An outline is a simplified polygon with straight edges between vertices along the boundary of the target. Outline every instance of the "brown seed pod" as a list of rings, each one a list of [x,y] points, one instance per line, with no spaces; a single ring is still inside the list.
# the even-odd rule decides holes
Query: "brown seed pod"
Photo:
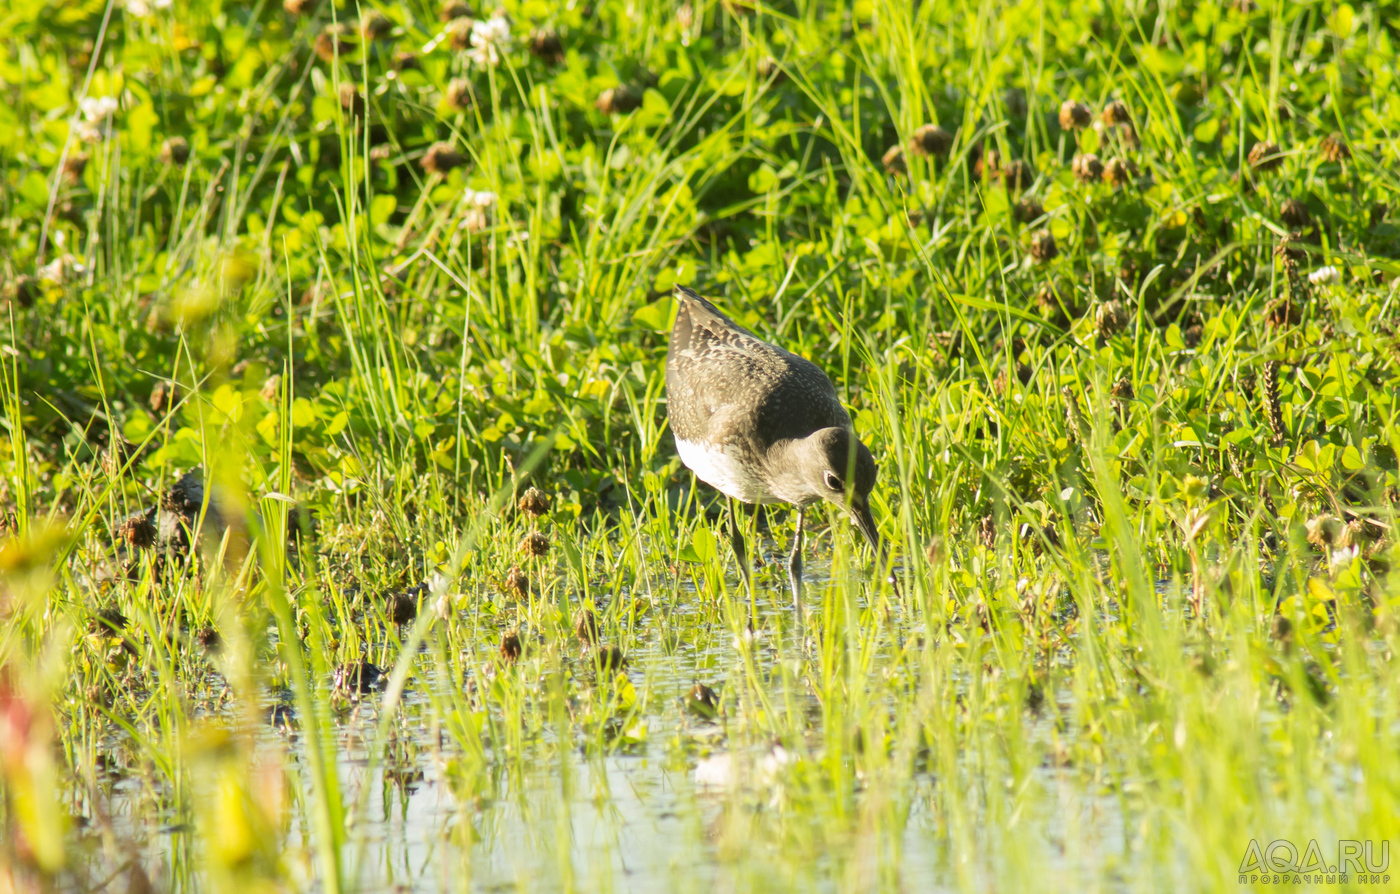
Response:
[[[1116,401],[1123,402],[1128,402],[1135,399],[1135,392],[1131,380],[1126,376],[1121,376],[1112,387],[1110,394]]]
[[[1281,156],[1282,150],[1278,144],[1268,140],[1255,142],[1248,153],[1248,162],[1253,169],[1261,171],[1268,171],[1276,169],[1281,166],[1283,160]]]
[[[518,502],[518,507],[521,512],[533,518],[537,518],[544,515],[549,511],[550,503],[548,496],[534,486],[528,488],[521,496]]]
[[[443,141],[432,145],[424,155],[421,162],[423,168],[428,172],[434,174],[445,174],[467,163],[467,157],[456,150],[452,143]]]
[[[342,81],[338,88],[338,97],[341,107],[352,117],[363,117],[365,110],[365,101],[356,84],[348,81]]]
[[[1104,165],[1097,154],[1089,153],[1075,155],[1071,165],[1071,170],[1076,179],[1084,183],[1092,183],[1097,181],[1104,175]]]
[[[161,381],[156,384],[150,395],[149,404],[153,412],[160,414],[171,412],[180,400],[179,388],[173,382]]]
[[[558,32],[551,28],[540,28],[533,30],[528,39],[528,46],[531,53],[540,59],[550,62],[558,62],[564,58],[564,50],[561,38]]]
[[[575,613],[574,622],[575,633],[580,642],[586,646],[597,642],[599,635],[599,627],[596,615],[592,608],[588,606],[583,606]]]
[[[1054,237],[1048,229],[1042,229],[1033,235],[1030,247],[1030,254],[1036,260],[1042,262],[1048,261],[1058,256],[1059,252]]]
[[[1272,436],[1272,443],[1277,446],[1283,443],[1286,436],[1279,392],[1278,381],[1281,365],[1279,361],[1269,361],[1265,365],[1261,376],[1264,408]]]
[[[157,530],[153,520],[146,514],[132,515],[123,522],[121,530],[122,536],[131,547],[138,549],[148,549],[155,546],[157,539]]]
[[[992,148],[978,151],[973,161],[973,171],[975,176],[980,178],[989,179],[998,175],[1001,167],[1001,156],[999,150]]]
[[[1043,206],[1033,198],[1027,197],[1021,199],[1012,209],[1013,218],[1020,223],[1028,224],[1043,217],[1045,213]]]
[[[1118,300],[1114,299],[1099,304],[1095,311],[1095,326],[1100,336],[1106,339],[1111,338],[1126,328],[1128,321],[1128,314],[1122,303]]]
[[[1299,302],[1293,300],[1292,294],[1288,294],[1275,299],[1266,306],[1264,311],[1266,323],[1273,328],[1285,328],[1298,325],[1302,322],[1303,316],[1302,308]]]
[[[1131,162],[1118,158],[1113,158],[1104,166],[1102,176],[1104,181],[1113,186],[1123,186],[1129,183],[1136,175],[1136,165]]]
[[[1086,104],[1072,100],[1067,99],[1062,102],[1059,111],[1059,123],[1062,130],[1072,130],[1083,129],[1091,124],[1093,117],[1092,110]]]
[[[188,160],[190,153],[190,149],[187,139],[177,136],[166,139],[163,143],[159,155],[161,162],[167,165],[179,167],[184,165]]]
[[[1010,162],[1002,169],[1001,174],[1005,186],[1008,190],[1017,191],[1028,189],[1033,184],[1036,174],[1035,168],[1022,158]]]
[[[917,156],[946,156],[950,150],[953,142],[953,135],[943,128],[936,124],[925,124],[914,131],[909,143],[910,154]]]
[[[1311,216],[1306,205],[1300,200],[1290,198],[1284,202],[1281,208],[1280,216],[1283,223],[1293,229],[1300,229],[1307,226],[1311,223]]]
[[[283,4],[284,11],[294,16],[309,15],[314,9],[316,4],[316,0],[283,0]]]
[[[529,598],[531,586],[528,574],[518,566],[512,566],[507,572],[504,583],[506,594],[515,596],[522,599]]]
[[[989,550],[994,549],[996,540],[996,529],[994,517],[989,511],[981,517],[978,522],[978,536],[982,544]]]
[[[1064,386],[1061,390],[1061,396],[1065,406],[1067,432],[1072,443],[1083,444],[1088,443],[1088,429],[1079,406],[1076,393],[1070,386]]]
[[[523,652],[521,641],[517,630],[511,629],[503,634],[499,649],[503,662],[509,664],[517,663]]]
[[[888,148],[882,157],[882,162],[887,172],[898,175],[907,173],[907,168],[903,152],[903,148],[897,144]]]
[[[1127,104],[1121,100],[1113,100],[1105,106],[1101,114],[1101,120],[1107,125],[1131,124],[1132,119]]]
[[[1340,519],[1334,516],[1324,514],[1308,520],[1305,524],[1308,542],[1318,549],[1325,551],[1334,548],[1344,548],[1350,544],[1350,533],[1346,524]]]
[[[472,11],[469,5],[461,0],[449,0],[442,8],[440,14],[441,21],[448,22],[459,19],[471,17]]]
[[[8,297],[22,308],[31,308],[35,302],[39,289],[33,276],[21,275],[12,280],[7,290]]]
[[[540,532],[531,532],[522,540],[521,549],[527,556],[537,558],[546,556],[550,549],[550,541],[547,535]]]
[[[444,96],[446,105],[461,112],[471,108],[473,103],[474,94],[471,82],[468,78],[455,78],[449,82]]]
[[[626,663],[626,657],[622,649],[614,644],[598,648],[594,654],[594,658],[600,670],[607,671],[620,671]]]
[[[1332,163],[1340,163],[1351,158],[1352,154],[1342,135],[1338,132],[1334,132],[1323,138],[1318,144],[1318,152],[1325,161]]]
[[[602,91],[595,102],[595,108],[607,114],[627,114],[639,108],[642,103],[642,91],[628,85],[620,85]]]
[[[389,37],[394,27],[394,23],[385,15],[377,10],[370,10],[363,15],[359,23],[359,32],[362,39],[368,42],[382,40]]]

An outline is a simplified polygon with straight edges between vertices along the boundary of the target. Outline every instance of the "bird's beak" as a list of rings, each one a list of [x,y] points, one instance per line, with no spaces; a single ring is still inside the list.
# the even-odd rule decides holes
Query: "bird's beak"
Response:
[[[878,530],[867,500],[856,498],[851,503],[848,510],[853,522],[868,542],[877,557],[883,556]]]
[[[888,558],[882,544],[875,521],[867,500],[855,498],[847,508],[852,520],[872,548],[878,568],[883,570],[888,564]],[[899,591],[897,579],[891,568],[887,579],[894,587],[897,595]]]

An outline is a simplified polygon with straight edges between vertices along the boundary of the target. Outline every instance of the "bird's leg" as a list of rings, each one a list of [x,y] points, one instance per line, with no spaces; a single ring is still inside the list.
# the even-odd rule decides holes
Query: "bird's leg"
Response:
[[[752,614],[750,624],[756,615],[756,604],[747,551],[744,538],[740,528],[738,501],[731,498],[730,505],[731,541],[740,569],[743,580],[749,594]]]
[[[803,561],[802,554],[804,535],[804,520],[805,508],[797,506],[796,529],[793,547],[788,564],[789,576],[794,598],[794,605],[800,622],[802,609],[802,577]]]

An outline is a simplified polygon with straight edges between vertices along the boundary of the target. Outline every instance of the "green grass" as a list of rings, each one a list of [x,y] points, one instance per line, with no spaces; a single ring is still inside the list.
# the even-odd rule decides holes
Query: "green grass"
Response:
[[[1235,890],[1250,844],[1285,839],[1335,861],[1339,841],[1400,839],[1397,525],[1400,373],[1396,49],[1400,4],[818,4],[504,3],[512,38],[494,66],[475,63],[427,2],[285,10],[279,4],[176,0],[166,8],[12,0],[0,10],[0,277],[4,284],[0,700],[0,866],[21,890],[321,890],[448,889]],[[881,467],[874,501],[902,586],[882,584],[848,524],[816,519],[805,618],[794,615],[781,562],[794,528],[781,507],[749,523],[761,551],[756,638],[713,494],[680,465],[666,423],[663,362],[675,283],[691,284],[744,324],[827,369]],[[192,557],[163,563],[122,543],[122,523],[200,467],[221,515]],[[356,701],[332,689],[335,668],[363,658],[385,669],[389,685]],[[1061,102],[1123,103],[1127,124],[1062,129]],[[573,632],[581,608],[629,662],[606,670]],[[391,624],[385,594],[428,582],[415,623]],[[952,137],[946,154],[916,156],[909,140],[933,122]],[[1091,152],[1117,180],[1078,180],[1074,158]],[[719,692],[713,721],[686,701],[696,682]],[[514,507],[529,485],[552,498],[538,520]],[[450,171],[422,165],[439,141],[465,157]],[[727,753],[736,769],[729,787],[697,783]],[[353,27],[377,9],[393,27],[374,42]],[[558,59],[530,52],[537,28],[560,36]],[[317,34],[348,22],[337,51],[318,58]],[[608,112],[595,102],[614,86],[636,109]],[[119,636],[94,623],[105,608],[127,619]],[[515,665],[498,652],[508,630],[524,644]],[[546,556],[523,552],[529,532],[548,536]],[[207,626],[220,632],[217,652],[194,641]]]

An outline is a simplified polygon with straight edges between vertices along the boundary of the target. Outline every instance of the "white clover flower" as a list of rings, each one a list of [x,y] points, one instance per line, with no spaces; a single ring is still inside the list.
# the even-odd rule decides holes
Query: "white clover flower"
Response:
[[[1335,283],[1340,280],[1340,272],[1337,267],[1329,265],[1320,268],[1310,273],[1308,277],[1310,283],[1314,285],[1325,285]]]
[[[511,35],[509,23],[504,16],[498,13],[486,20],[479,20],[473,23],[470,39],[471,46],[467,54],[472,62],[479,67],[493,67],[499,64],[501,55],[510,51]]]
[[[491,191],[480,191],[469,188],[463,193],[463,201],[467,208],[461,223],[461,227],[469,231],[480,231],[488,226],[487,209],[497,201],[497,194]]]
[[[95,97],[86,96],[81,99],[79,105],[80,110],[86,119],[93,122],[101,122],[113,116],[118,110],[118,101],[111,96]]]
[[[150,7],[145,0],[127,0],[124,5],[127,12],[134,16],[143,18],[149,16],[151,11]]]

